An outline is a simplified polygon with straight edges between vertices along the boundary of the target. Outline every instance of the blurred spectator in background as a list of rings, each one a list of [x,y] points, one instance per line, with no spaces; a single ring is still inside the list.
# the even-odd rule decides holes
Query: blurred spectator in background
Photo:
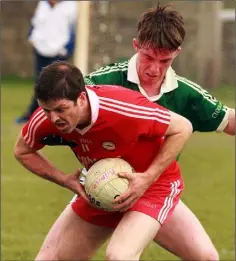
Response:
[[[35,11],[35,13],[31,21],[32,26],[29,33],[28,41],[33,46],[35,59],[35,76],[37,78],[42,68],[58,60],[68,60],[72,56],[75,43],[75,32],[77,16],[77,8],[76,1],[69,1],[50,0],[46,1],[39,1]],[[38,104],[36,100],[33,96],[30,104],[24,114],[16,119],[16,123],[21,124],[27,122],[34,111],[38,108]]]

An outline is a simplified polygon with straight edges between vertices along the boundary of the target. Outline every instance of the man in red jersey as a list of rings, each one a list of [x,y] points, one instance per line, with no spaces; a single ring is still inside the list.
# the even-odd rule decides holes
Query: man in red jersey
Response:
[[[143,250],[155,236],[161,226],[170,216],[179,200],[183,187],[183,182],[178,164],[175,159],[192,133],[192,125],[187,119],[151,102],[139,93],[116,86],[85,86],[82,75],[78,68],[65,62],[56,62],[44,68],[35,86],[35,95],[40,106],[23,129],[17,141],[14,152],[16,157],[24,167],[41,177],[67,188],[81,196],[65,209],[53,226],[35,260],[88,260],[104,241],[111,236],[106,252],[106,260],[138,260]],[[136,173],[125,173],[121,175],[129,179],[129,187],[127,191],[113,201],[115,212],[108,212],[91,206],[82,186],[78,181],[78,173],[66,175],[55,167],[37,151],[49,144],[68,144],[86,168],[90,168],[93,163],[102,158],[120,157],[129,162],[134,168]]]

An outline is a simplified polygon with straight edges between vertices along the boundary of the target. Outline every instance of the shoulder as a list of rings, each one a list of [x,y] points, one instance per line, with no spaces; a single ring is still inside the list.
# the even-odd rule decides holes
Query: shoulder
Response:
[[[48,121],[48,119],[44,111],[40,106],[33,114],[30,119],[29,122],[32,126],[32,124],[47,123]]]
[[[63,1],[59,3],[61,6],[61,8],[68,8],[67,12],[68,11],[76,11],[77,9],[77,5],[76,1]]]
[[[48,131],[52,131],[56,130],[56,128],[54,124],[48,119],[45,113],[42,108],[39,107],[34,113],[31,117],[27,124],[25,125],[24,129],[27,129],[27,132],[30,133],[34,133],[40,131],[46,132]]]
[[[94,85],[92,86],[88,86],[90,89],[95,91],[98,97],[99,103],[102,104],[109,106],[109,102],[111,106],[111,104],[115,103],[118,105],[123,106],[142,108],[139,106],[144,106],[152,108],[155,108],[159,106],[157,104],[150,101],[140,93],[136,91],[131,90],[121,86],[113,85]]]
[[[126,72],[127,74],[128,68],[128,64],[129,60],[126,61],[118,63],[113,63],[100,68],[93,72],[88,75],[89,77],[93,77],[110,74],[114,75],[118,74],[122,74]]]
[[[50,10],[50,6],[48,2],[46,1],[39,1],[35,9],[35,14],[36,12],[38,13],[42,13],[42,14],[46,11]]]
[[[195,96],[204,96],[208,91],[204,89],[198,84],[186,78],[182,77],[178,75],[176,75],[176,77],[178,84],[178,88],[180,92],[190,95]]]
[[[193,100],[194,101],[204,101],[208,104],[217,105],[220,101],[208,92],[209,91],[203,88],[199,85],[183,77],[177,76],[179,87],[179,96],[184,95],[189,99]]]
[[[94,91],[98,96],[99,97],[105,97],[116,98],[117,100],[121,99],[122,100],[134,100],[135,98],[139,98],[146,99],[141,93],[131,90],[119,85],[109,84],[98,84],[96,85],[87,85],[86,87]]]

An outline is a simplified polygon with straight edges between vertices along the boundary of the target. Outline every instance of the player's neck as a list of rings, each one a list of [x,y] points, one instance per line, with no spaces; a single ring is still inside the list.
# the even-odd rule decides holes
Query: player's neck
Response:
[[[161,81],[153,83],[148,82],[140,81],[140,84],[141,86],[149,97],[155,96],[159,95],[161,90],[161,86],[163,82],[163,80],[161,80]]]
[[[85,106],[84,104],[83,112],[80,114],[82,115],[80,119],[80,121],[77,125],[77,128],[81,130],[85,128],[90,125],[92,120],[92,116],[91,116],[92,114],[90,104],[87,100],[87,102]]]

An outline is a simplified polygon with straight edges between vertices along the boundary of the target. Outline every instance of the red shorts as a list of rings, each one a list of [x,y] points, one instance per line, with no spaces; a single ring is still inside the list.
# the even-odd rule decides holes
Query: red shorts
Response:
[[[172,169],[163,173],[156,182],[151,185],[144,194],[129,211],[137,211],[143,213],[152,217],[158,221],[161,225],[166,222],[168,218],[172,213],[175,207],[178,203],[180,199],[180,196],[184,188],[184,184],[179,168],[178,163]],[[108,227],[115,228],[118,224],[122,218],[125,212],[110,212],[95,208],[89,204],[81,197],[75,196],[71,202],[72,209],[84,220],[95,225]]]

